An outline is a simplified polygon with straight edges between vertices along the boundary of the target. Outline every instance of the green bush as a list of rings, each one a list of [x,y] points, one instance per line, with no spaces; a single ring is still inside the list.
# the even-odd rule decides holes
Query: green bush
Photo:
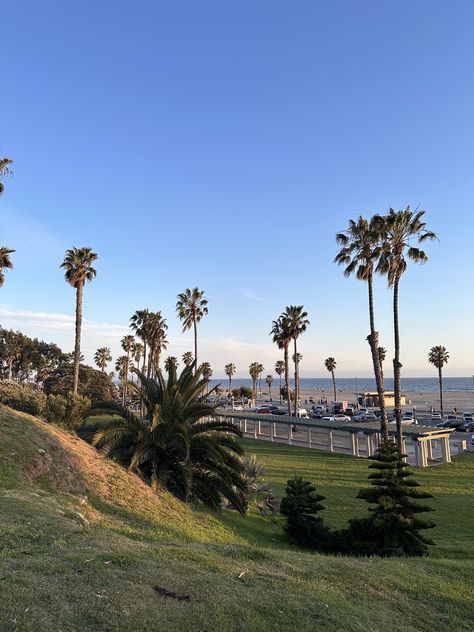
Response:
[[[67,428],[76,430],[82,426],[86,416],[91,407],[91,400],[88,398],[81,395],[77,395],[69,394],[66,399],[66,411],[65,418],[63,423]]]
[[[47,398],[44,414],[44,416],[49,422],[57,424],[63,424],[66,418],[67,403],[67,399],[60,395],[48,395]]]
[[[16,410],[34,415],[41,415],[45,409],[46,401],[46,396],[40,391],[36,390],[33,386],[10,382],[1,381],[0,384],[0,402]]]

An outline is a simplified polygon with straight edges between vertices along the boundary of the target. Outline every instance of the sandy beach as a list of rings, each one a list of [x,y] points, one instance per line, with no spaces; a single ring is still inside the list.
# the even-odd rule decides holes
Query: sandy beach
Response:
[[[445,412],[450,412],[455,406],[459,412],[467,411],[474,412],[474,391],[459,391],[455,392],[443,392],[443,399]],[[431,392],[422,392],[404,391],[407,401],[405,408],[410,408],[415,407],[419,410],[428,410],[432,406],[439,411],[439,393]],[[303,402],[311,397],[318,401],[321,398],[332,401],[333,397],[333,393],[332,389],[328,389],[314,388],[309,390],[303,388],[301,394],[301,399]],[[341,389],[337,389],[337,400],[346,400],[350,403],[356,403],[356,396],[354,391]]]

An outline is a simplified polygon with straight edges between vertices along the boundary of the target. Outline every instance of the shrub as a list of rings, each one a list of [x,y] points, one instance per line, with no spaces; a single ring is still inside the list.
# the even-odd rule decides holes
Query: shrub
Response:
[[[246,398],[252,398],[253,394],[251,388],[243,386],[240,386],[240,387],[232,389],[232,393],[233,397],[237,399]]]
[[[40,391],[36,390],[33,386],[10,382],[0,382],[0,402],[16,410],[28,413],[34,415],[41,415],[44,409],[46,402],[46,396]]]
[[[109,376],[105,373],[84,365],[80,365],[79,376],[78,394],[89,399],[94,402],[107,401],[115,398],[115,388]],[[70,364],[63,364],[54,371],[44,382],[43,386],[45,394],[61,395],[67,398],[72,389],[73,381],[73,366]]]
[[[299,545],[323,551],[328,550],[330,543],[330,534],[322,519],[318,514],[325,507],[319,503],[326,498],[316,493],[314,485],[300,477],[288,480],[285,495],[282,499],[279,511],[287,518],[284,530],[289,539]]]
[[[58,395],[48,395],[44,412],[44,416],[49,422],[57,424],[63,424],[66,417],[67,400],[65,397]]]
[[[349,520],[350,526],[346,533],[339,532],[342,540],[352,553],[370,555],[374,554],[386,557],[391,556],[421,556],[427,553],[427,545],[435,544],[419,532],[434,526],[433,522],[424,520],[418,517],[419,513],[431,511],[431,507],[414,502],[412,500],[431,498],[431,494],[421,491],[417,482],[410,478],[413,474],[407,470],[408,464],[396,445],[390,442],[383,442],[375,454],[370,458],[373,462],[369,467],[373,472],[368,476],[372,487],[360,490],[358,497],[375,506],[369,508],[371,515],[366,518]]]

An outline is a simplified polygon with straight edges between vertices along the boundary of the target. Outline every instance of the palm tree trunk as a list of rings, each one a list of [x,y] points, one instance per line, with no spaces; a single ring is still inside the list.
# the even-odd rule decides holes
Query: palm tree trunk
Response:
[[[395,355],[393,360],[394,374],[394,396],[396,412],[397,440],[398,446],[401,452],[403,452],[403,433],[401,419],[402,421],[401,400],[401,376],[400,349],[398,301],[399,293],[399,278],[397,277],[394,282],[393,299],[394,336]]]
[[[336,384],[334,370],[331,370],[333,385],[334,398],[334,402],[336,402],[336,396],[337,398],[336,391]]]
[[[146,363],[147,345],[146,341],[144,339],[144,345],[143,360],[142,369],[142,373],[145,374]]]
[[[370,327],[370,334],[367,338],[370,346],[372,358],[378,396],[379,406],[381,414],[381,433],[385,441],[388,439],[388,423],[386,410],[385,406],[384,389],[381,371],[380,361],[378,351],[378,333],[375,328],[373,289],[373,278],[371,273],[368,278],[369,313]]]
[[[231,390],[232,379],[230,375],[229,376],[229,399],[232,395],[232,388]]]
[[[197,358],[197,326],[196,319],[197,318],[193,317],[194,337],[194,350],[195,354],[194,355],[195,366],[194,370],[196,373],[197,367],[198,369]]]
[[[294,338],[294,351],[295,361],[294,359],[295,365],[295,396],[294,411],[294,415],[297,416],[297,412],[299,397],[299,367],[297,351],[297,347],[296,338]]]
[[[8,381],[11,381],[12,379],[12,372],[13,358],[11,358],[9,359],[8,370]]]
[[[281,393],[282,383],[282,376],[280,372],[279,374],[279,389],[280,387],[279,394],[279,399],[280,405],[282,402],[282,397]]]
[[[443,394],[442,377],[442,369],[441,364],[438,368],[439,374],[439,379],[440,399],[440,409],[442,420],[444,417]]]
[[[289,359],[288,354],[289,356],[288,350],[289,342],[284,345],[284,353],[285,375],[285,380],[287,399],[288,413],[291,417],[291,400],[290,396],[289,373]]]
[[[83,287],[83,283],[78,283],[76,290],[76,307],[75,330],[75,340],[74,361],[73,384],[73,394],[76,395],[78,391],[79,375],[80,353],[82,318]]]

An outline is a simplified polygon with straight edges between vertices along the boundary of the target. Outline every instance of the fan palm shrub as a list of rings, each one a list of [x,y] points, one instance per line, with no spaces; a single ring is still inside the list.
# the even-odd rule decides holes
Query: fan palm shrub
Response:
[[[213,418],[215,406],[205,401],[204,392],[209,382],[203,375],[203,366],[195,369],[194,365],[186,366],[178,377],[175,365],[171,364],[166,382],[159,369],[155,381],[134,368],[138,381],[130,386],[144,403],[145,416],[135,415],[115,402],[106,403],[96,408],[93,413],[117,415],[107,427],[98,431],[93,440],[94,445],[102,448],[104,452],[144,478],[156,489],[163,486],[184,502],[198,501],[215,510],[219,510],[225,502],[244,514],[247,485],[243,475],[242,448],[236,440],[241,434],[238,426],[223,418]]]

